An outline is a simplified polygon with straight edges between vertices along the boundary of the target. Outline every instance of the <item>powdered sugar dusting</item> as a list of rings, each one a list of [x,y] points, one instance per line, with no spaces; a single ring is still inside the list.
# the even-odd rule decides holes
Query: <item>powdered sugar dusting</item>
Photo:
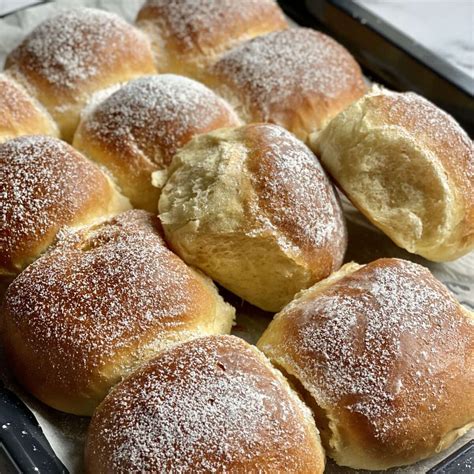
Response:
[[[386,123],[401,126],[424,141],[425,146],[432,149],[440,156],[446,156],[443,166],[448,166],[451,161],[451,172],[456,175],[461,175],[463,180],[467,181],[471,186],[465,185],[467,192],[472,192],[472,183],[474,179],[474,144],[467,134],[451,116],[424,98],[412,92],[404,93],[391,92],[383,89],[381,95],[377,88],[373,94],[368,96],[367,100],[382,104],[381,109],[376,111],[383,114],[381,119]]]
[[[277,111],[287,110],[289,102],[294,106],[296,100],[300,101],[307,97],[311,98],[320,97],[323,107],[327,106],[326,101],[336,98],[355,87],[363,91],[364,87],[360,70],[355,61],[343,47],[327,36],[313,30],[302,28],[293,28],[255,38],[237,47],[225,54],[213,67],[212,73],[230,87],[238,90],[240,95],[248,101],[248,106],[259,120],[270,121]]]
[[[8,290],[6,297],[7,316],[22,336],[23,342],[35,356],[35,367],[31,369],[41,374],[49,374],[49,380],[57,390],[74,390],[75,384],[79,383],[79,390],[84,390],[88,382],[97,383],[98,369],[103,367],[115,356],[115,365],[120,363],[119,355],[123,349],[132,351],[171,332],[177,337],[180,331],[197,330],[195,318],[199,318],[199,324],[206,324],[206,316],[212,322],[216,316],[207,297],[208,290],[183,262],[168,249],[159,231],[157,218],[143,211],[124,212],[108,222],[72,233],[63,233],[56,246],[17,277]],[[134,358],[128,355],[128,364],[134,364]]]
[[[149,0],[145,5],[144,9],[150,8],[153,13],[152,17],[163,21],[173,41],[177,43],[184,53],[196,50],[199,51],[205,48],[219,49],[222,44],[222,38],[228,40],[235,38],[235,30],[242,29],[242,33],[246,33],[249,25],[254,27],[257,22],[264,23],[268,16],[273,16],[279,19],[283,26],[285,21],[274,0],[177,0]]]
[[[249,129],[258,130],[257,143],[253,144],[258,152],[250,154],[255,157],[249,160],[248,167],[251,171],[251,177],[259,199],[260,219],[267,218],[275,228],[284,229],[284,234],[295,244],[310,252],[316,249],[326,249],[334,258],[332,265],[335,270],[341,264],[346,244],[345,226],[341,208],[332,185],[315,156],[304,144],[284,129],[275,125],[256,125]]]
[[[8,136],[6,137],[22,134],[35,130],[46,133],[54,134],[54,124],[48,122],[47,116],[40,110],[31,97],[23,90],[11,79],[4,74],[0,74],[0,109],[2,112],[0,116],[0,141],[4,140],[4,135]]]
[[[25,136],[8,141],[0,146],[0,262],[2,266],[10,267],[13,260],[48,239],[52,239],[61,226],[72,223],[80,212],[97,196],[110,188],[104,174],[67,144],[56,139],[40,136]]]
[[[87,117],[92,114],[99,104],[103,102],[109,98],[113,94],[119,90],[125,84],[121,83],[117,83],[103,89],[98,90],[91,95],[87,103],[81,111],[80,116],[81,120],[86,120]]]
[[[413,92],[398,93],[383,89],[384,96],[390,99],[389,105],[384,112],[388,123],[401,123],[409,129],[414,131],[421,135],[426,135],[431,138],[434,142],[442,142],[443,146],[449,148],[460,145],[472,149],[472,143],[467,134],[455,120],[448,114],[423,97]]]
[[[41,77],[41,80],[63,90],[74,89],[78,84],[96,76],[111,64],[115,64],[125,50],[129,50],[132,46],[130,39],[131,26],[118,16],[104,11],[85,8],[79,8],[62,12],[40,24],[7,59],[7,67],[19,64],[30,73]]]
[[[0,126],[8,126],[8,121],[3,124],[4,116],[7,112],[14,120],[18,121],[23,118],[23,105],[24,100],[23,95],[19,89],[14,86],[13,82],[4,75],[0,73],[0,104],[3,112],[0,118]]]
[[[206,132],[218,128],[238,124],[238,119],[226,103],[205,86],[191,79],[169,74],[139,78],[124,86],[95,108],[86,118],[82,125],[83,133],[105,143],[117,152],[126,149],[141,152],[160,169],[168,165],[176,151],[196,134]]]
[[[441,415],[449,388],[450,379],[464,373],[463,361],[469,359],[468,348],[472,341],[472,329],[454,299],[444,287],[432,277],[429,271],[418,265],[407,261],[391,259],[377,261],[334,284],[312,300],[295,304],[287,317],[293,320],[296,339],[291,344],[291,351],[296,351],[299,369],[311,381],[318,400],[323,407],[340,406],[363,417],[376,438],[386,441],[398,433],[403,440],[403,430],[410,429],[410,422],[417,419],[420,410]]]
[[[238,472],[275,469],[281,473],[290,461],[293,469],[302,472],[309,456],[307,436],[301,423],[301,410],[279,381],[245,342],[232,337],[209,337],[186,343],[164,353],[129,378],[112,393],[98,411],[92,423],[88,457],[93,461],[102,458],[102,469],[126,472]]]

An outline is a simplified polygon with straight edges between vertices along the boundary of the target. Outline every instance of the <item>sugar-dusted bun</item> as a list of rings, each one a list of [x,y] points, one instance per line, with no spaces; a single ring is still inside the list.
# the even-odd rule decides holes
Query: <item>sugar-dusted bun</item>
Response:
[[[45,135],[58,136],[59,132],[57,126],[47,111],[42,107],[38,101],[28,94],[26,90],[10,76],[0,72],[0,143],[22,135],[41,134]]]
[[[467,253],[474,248],[474,147],[471,139],[452,118],[425,99],[413,93],[398,93],[377,88],[335,118],[322,133],[311,138],[312,146],[324,164],[356,207],[373,223],[389,236],[400,247],[434,261],[453,260]]]
[[[137,25],[151,37],[158,72],[171,72],[199,78],[202,70],[216,58],[219,53],[245,40],[273,31],[284,29],[288,26],[283,14],[274,0],[148,0],[137,15]]]
[[[0,276],[16,275],[42,253],[53,241],[58,231],[64,226],[75,227],[92,223],[130,208],[128,200],[118,193],[110,179],[95,165],[86,159],[69,145],[53,137],[41,136],[23,136],[0,144]]]
[[[149,42],[141,32],[114,14],[99,10],[83,8],[63,12],[43,22],[28,35],[25,39],[8,57],[6,63],[7,70],[26,86],[30,93],[36,97],[48,110],[58,124],[63,138],[70,141],[79,120],[80,111],[92,95],[96,91],[141,75],[153,73],[155,70]]]
[[[86,472],[94,474],[140,472],[208,472],[323,473],[325,458],[311,413],[281,375],[256,348],[233,336],[213,336],[194,340],[166,351],[138,370],[113,390],[97,410],[90,425],[86,447]]]
[[[169,346],[194,337],[230,332],[235,312],[220,296],[211,280],[188,266],[166,247],[157,218],[145,211],[133,210],[121,214],[109,221],[63,236],[53,248],[16,278],[7,291],[4,306],[4,345],[9,366],[20,383],[43,402],[57,409],[80,415],[90,415],[111,387],[139,365]]]
[[[317,425],[327,452],[338,464],[354,468],[376,470],[409,464],[432,455],[448,447],[474,424],[474,315],[464,309],[441,283],[434,278],[428,270],[417,264],[397,259],[381,259],[364,266],[349,263],[331,277],[303,292],[276,316],[258,343],[258,347],[300,387],[308,404],[313,407]]]
[[[336,41],[321,33],[305,28],[292,28],[284,31],[271,33],[244,43],[223,55],[207,72],[205,81],[231,103],[245,122],[271,122],[283,126],[305,141],[310,132],[320,129],[334,116],[363,94],[366,88],[359,66],[349,53]]]
[[[218,131],[196,137],[176,154],[170,168],[170,177],[162,191],[159,203],[159,211],[168,242],[185,261],[198,267],[225,287],[250,302],[266,310],[277,311],[291,300],[297,292],[324,278],[341,265],[346,245],[346,231],[341,209],[333,188],[316,158],[306,146],[287,131],[275,125],[265,124],[253,124],[237,128]]]
[[[162,178],[166,177],[166,169],[176,151],[195,135],[224,127],[235,126],[239,124],[238,118],[227,104],[213,92],[203,85],[191,79],[169,74],[144,77],[132,81],[118,90],[84,117],[74,137],[74,146],[90,158],[107,167],[116,179],[122,191],[131,201],[133,205],[153,212],[157,210],[159,191],[151,182],[151,172],[162,170]]]

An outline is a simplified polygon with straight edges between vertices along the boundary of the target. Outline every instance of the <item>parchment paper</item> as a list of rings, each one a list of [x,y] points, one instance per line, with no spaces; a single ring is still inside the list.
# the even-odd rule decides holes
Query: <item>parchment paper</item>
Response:
[[[459,301],[474,311],[474,252],[463,258],[449,264],[438,264],[410,254],[399,248],[377,230],[343,198],[344,207],[348,224],[349,242],[346,260],[367,263],[380,257],[397,257],[412,260],[429,268],[456,296]],[[18,394],[34,413],[54,451],[71,473],[82,473],[83,446],[89,419],[61,413],[46,406],[26,393],[13,382],[0,352],[0,375],[8,387]],[[143,0],[60,0],[55,2],[35,6],[0,19],[0,65],[3,65],[6,56],[23,38],[28,32],[45,19],[58,12],[58,9],[81,6],[92,6],[117,13],[132,23]],[[256,308],[223,290],[223,296],[238,309],[237,323],[232,333],[254,344],[274,316]],[[411,466],[385,471],[391,473],[423,473],[464,444],[474,436],[472,432],[458,441],[452,448],[437,456]],[[338,467],[329,460],[326,472],[336,474],[356,474],[355,470]]]

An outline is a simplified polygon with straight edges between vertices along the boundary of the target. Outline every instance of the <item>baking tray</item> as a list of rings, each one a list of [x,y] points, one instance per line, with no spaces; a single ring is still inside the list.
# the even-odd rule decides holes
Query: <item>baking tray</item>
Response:
[[[21,473],[78,473],[82,471],[82,451],[89,419],[61,413],[48,407],[32,397],[15,384],[8,372],[0,350],[0,416],[0,474]],[[413,260],[430,268],[434,275],[446,284],[460,302],[474,310],[474,253],[449,264],[437,264],[412,255],[397,247],[362,217],[348,202],[343,201],[349,232],[349,248],[345,260],[366,263],[380,257],[395,257]],[[61,7],[71,8],[80,5],[95,7],[118,13],[129,21],[133,20],[143,0],[62,0],[55,2],[48,2],[21,10],[0,19],[0,68],[6,54],[17,45],[24,35],[47,17],[52,15]],[[474,472],[474,443],[472,431],[442,454],[411,466],[384,471],[392,474],[441,473],[465,474]],[[238,314],[234,334],[254,344],[273,316],[254,307],[227,292],[222,291],[224,298],[235,306]],[[294,8],[299,2],[281,2],[287,14],[297,23],[314,27],[312,16],[298,12]],[[328,459],[326,472],[332,474],[354,474],[359,471],[338,467]]]

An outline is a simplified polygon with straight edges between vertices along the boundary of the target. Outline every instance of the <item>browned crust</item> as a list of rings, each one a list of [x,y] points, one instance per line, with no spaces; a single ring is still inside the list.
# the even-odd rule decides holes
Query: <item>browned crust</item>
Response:
[[[11,78],[4,74],[0,74],[0,142],[22,135],[39,134],[58,136],[57,126],[47,112],[18,84]]]
[[[0,228],[0,273],[16,274],[41,253],[53,240],[58,231],[64,226],[74,226],[88,223],[112,212],[117,204],[116,199],[121,199],[107,178],[100,170],[69,145],[55,138],[43,136],[23,136],[6,142],[0,145],[0,207],[1,211]]]
[[[288,387],[258,352],[243,340],[230,336],[202,338],[185,343],[164,353],[136,372],[114,389],[97,411],[90,426],[86,449],[86,471],[92,473],[145,471],[168,472],[183,469],[195,472],[269,472],[322,473],[324,469],[324,458],[312,420],[307,418],[306,411]],[[164,392],[177,401],[175,408],[170,411]],[[210,393],[208,384],[215,385],[216,390]],[[137,429],[136,422],[143,424],[143,430]],[[236,411],[235,407],[245,402],[249,402]],[[171,435],[172,448],[167,441]],[[231,386],[236,391],[229,393]]]
[[[29,267],[10,285],[4,302],[4,343],[9,365],[16,377],[31,393],[50,406],[76,414],[90,415],[112,385],[136,366],[168,345],[201,334],[213,333],[226,326],[229,331],[233,312],[230,306],[225,306],[211,282],[187,266],[166,247],[157,218],[143,211],[134,210],[123,213],[105,223],[78,231],[59,240],[55,247]]]
[[[454,439],[449,438],[450,433],[474,421],[474,357],[474,329],[472,316],[457,303],[447,289],[424,268],[411,262],[394,259],[379,259],[313,294],[304,295],[279,313],[257,344],[274,362],[279,363],[298,379],[334,424],[333,439],[327,453],[341,464],[357,468],[380,469],[412,463],[447,447]],[[343,304],[343,299],[355,301],[348,310]]]
[[[138,76],[155,72],[150,45],[144,34],[116,15],[93,9],[79,9],[64,12],[42,23],[29,34],[18,47],[13,50],[7,58],[5,68],[21,82],[47,109],[60,126],[63,137],[70,141],[78,118],[79,112],[93,92]]]
[[[217,62],[207,70],[204,80],[225,97],[240,111],[244,120],[250,122],[269,122],[278,124],[291,131],[304,141],[310,132],[321,129],[334,116],[364,94],[367,90],[359,65],[344,47],[331,38],[319,32],[304,28],[292,28],[259,37],[238,46],[221,56]]]
[[[74,146],[91,159],[106,166],[115,177],[122,190],[135,207],[143,208],[151,212],[156,212],[160,190],[151,185],[151,175],[154,171],[166,169],[177,150],[187,143],[193,136],[216,129],[239,125],[239,120],[228,104],[204,86],[190,79],[172,75],[157,75],[134,80],[127,84],[98,106],[83,119],[74,137]]]
[[[296,293],[330,274],[342,261],[346,243],[346,229],[341,209],[334,190],[317,159],[304,144],[283,128],[270,124],[251,124],[239,128],[219,130],[196,137],[174,157],[168,179],[160,197],[159,210],[168,240],[174,249],[185,261],[197,266],[229,290],[267,311],[278,311],[293,298]]]
[[[209,62],[219,53],[238,43],[262,34],[286,28],[288,25],[283,13],[274,0],[242,0],[238,2],[231,0],[179,0],[171,2],[167,0],[152,0],[146,2],[138,14],[136,22],[149,33],[155,48],[157,67],[162,72],[194,73],[196,65],[202,66]]]
[[[308,148],[285,131],[274,126],[266,124],[252,124],[240,128],[241,138],[248,150],[246,165],[258,203],[259,209],[281,233],[300,249],[306,266],[311,269],[313,282],[321,280],[340,267],[342,263],[347,244],[347,232],[341,207],[333,186],[316,158]],[[325,236],[320,232],[322,228],[331,229]],[[319,233],[321,240],[314,237]]]

